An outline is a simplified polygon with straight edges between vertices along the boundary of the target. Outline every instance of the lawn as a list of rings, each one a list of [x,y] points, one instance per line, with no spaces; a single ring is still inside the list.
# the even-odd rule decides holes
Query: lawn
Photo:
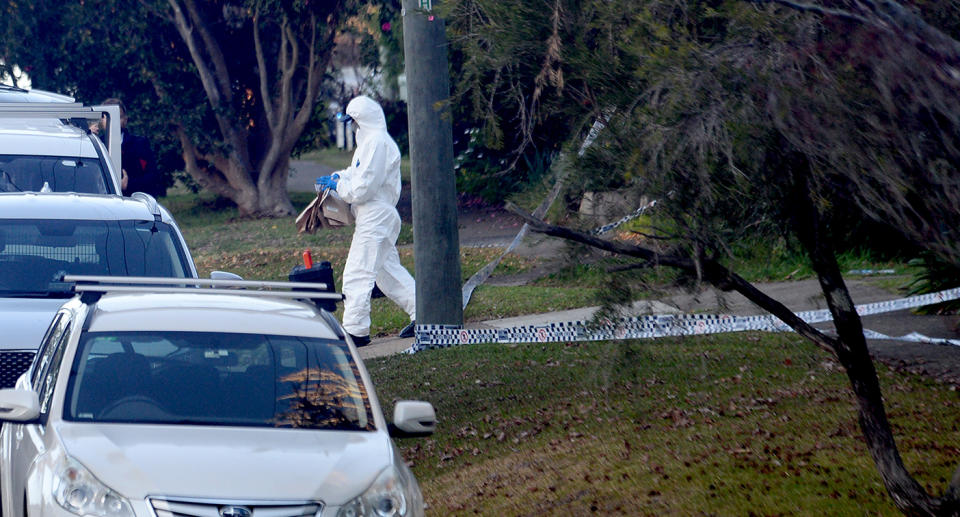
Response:
[[[367,364],[388,415],[397,399],[414,398],[433,402],[439,416],[439,431],[430,438],[398,442],[420,481],[432,515],[587,515],[897,515],[861,440],[852,399],[843,371],[826,353],[791,334],[732,334],[727,335],[641,341],[507,345],[472,345],[369,360]],[[249,279],[284,279],[306,249],[311,249],[315,261],[330,260],[338,279],[349,246],[350,228],[298,236],[292,219],[240,220],[233,208],[209,196],[177,194],[163,201],[177,218],[203,277],[216,269],[233,271]],[[943,489],[960,459],[960,400],[950,388],[880,366],[888,410],[907,466],[932,493]],[[563,269],[523,287],[480,286],[464,314],[467,322],[592,305],[605,286],[602,271],[619,265],[616,260],[606,259]],[[386,299],[378,299],[373,306],[374,335],[395,333],[406,323],[404,314]],[[500,248],[462,249],[461,258],[464,280],[502,252]],[[791,262],[774,267],[760,259],[751,277],[802,275]],[[497,273],[523,273],[539,266],[537,258],[509,256]],[[412,233],[406,226],[400,238],[402,262],[413,272]],[[310,200],[310,194],[297,194],[293,201],[299,210]],[[878,267],[857,257],[848,258],[856,267]],[[665,277],[637,277],[636,282],[662,281]]]
[[[741,334],[643,341],[506,345],[472,345],[366,361],[388,411],[396,399],[429,399],[438,411],[438,432],[431,438],[399,442],[421,484],[432,515],[899,515],[883,487],[860,436],[850,390],[842,370],[827,354],[791,334]],[[880,367],[887,405],[906,465],[931,492],[942,490],[960,460],[960,402],[954,390]]]

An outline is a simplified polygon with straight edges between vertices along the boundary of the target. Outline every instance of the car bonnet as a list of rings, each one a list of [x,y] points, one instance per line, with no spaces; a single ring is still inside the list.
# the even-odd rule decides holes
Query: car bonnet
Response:
[[[26,350],[35,351],[39,346],[42,339],[56,312],[67,301],[62,298],[39,298],[5,297],[0,296],[0,327],[3,331],[0,341],[0,350]]]
[[[393,448],[386,432],[300,430],[290,429],[118,424],[101,424],[58,422],[57,431],[67,453],[86,467],[101,481],[124,496],[134,500],[155,496],[234,500],[318,500],[328,504],[341,504],[362,493],[383,469],[392,463]]]

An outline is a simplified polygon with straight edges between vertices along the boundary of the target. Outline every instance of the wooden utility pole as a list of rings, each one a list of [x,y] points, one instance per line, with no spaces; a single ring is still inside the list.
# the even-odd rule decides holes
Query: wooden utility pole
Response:
[[[413,212],[417,324],[463,326],[460,257],[455,177],[453,167],[452,123],[449,108],[450,89],[445,26],[442,20],[432,12],[431,0],[403,0],[403,35],[408,98],[408,124],[412,178],[412,204]]]

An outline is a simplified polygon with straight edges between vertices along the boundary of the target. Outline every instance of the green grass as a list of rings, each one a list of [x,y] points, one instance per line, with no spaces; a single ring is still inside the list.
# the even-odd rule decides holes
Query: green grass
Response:
[[[610,343],[574,343],[507,345],[472,345],[367,361],[387,415],[396,399],[430,400],[438,411],[439,430],[432,438],[400,441],[400,447],[419,479],[432,515],[897,515],[862,442],[846,377],[828,356],[793,334],[739,334],[719,336]],[[907,466],[932,493],[944,488],[960,456],[960,428],[955,424],[960,405],[956,393],[926,380],[880,369],[889,412]]]
[[[596,304],[596,289],[585,289],[573,286],[562,288],[544,288],[532,286],[480,286],[474,293],[464,313],[464,318],[466,322],[506,318],[520,315],[541,313],[571,309],[591,306]]]

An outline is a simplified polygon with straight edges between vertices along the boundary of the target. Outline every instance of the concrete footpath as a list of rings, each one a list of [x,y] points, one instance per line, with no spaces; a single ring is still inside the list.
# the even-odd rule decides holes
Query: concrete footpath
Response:
[[[313,192],[315,183],[317,177],[322,176],[329,175],[335,172],[332,168],[316,162],[303,160],[291,160],[290,167],[290,172],[288,178],[288,190],[295,192]]]

